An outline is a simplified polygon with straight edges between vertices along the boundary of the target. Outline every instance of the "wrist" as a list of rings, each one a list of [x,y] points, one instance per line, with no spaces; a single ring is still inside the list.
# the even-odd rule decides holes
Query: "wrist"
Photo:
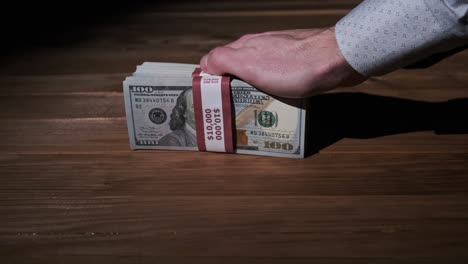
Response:
[[[340,48],[337,41],[335,27],[329,28],[333,35],[334,47],[336,51],[336,64],[337,70],[343,74],[343,77],[339,85],[346,86],[352,86],[361,83],[367,79],[367,77],[361,74],[353,68],[349,62],[347,61]]]
[[[317,61],[322,64],[322,68],[320,76],[324,81],[324,86],[334,87],[341,86],[354,86],[366,80],[367,78],[358,72],[352,67],[343,54],[338,44],[336,36],[335,27],[333,26],[321,32],[320,40],[321,48],[323,48],[323,52],[326,56],[323,61]]]

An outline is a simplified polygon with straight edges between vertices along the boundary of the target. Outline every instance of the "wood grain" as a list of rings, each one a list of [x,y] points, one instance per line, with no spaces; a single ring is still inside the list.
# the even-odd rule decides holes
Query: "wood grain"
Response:
[[[133,9],[121,17],[103,23],[89,24],[86,30],[48,40],[31,40],[33,44],[20,52],[13,52],[0,60],[0,263],[328,263],[466,263],[468,259],[468,77],[466,69],[467,52],[461,52],[428,69],[399,71],[370,80],[354,88],[342,88],[314,98],[311,117],[312,131],[307,137],[314,154],[303,160],[209,153],[166,151],[130,151],[129,146],[122,92],[122,82],[142,61],[166,61],[196,63],[205,52],[247,33],[272,30],[331,26],[360,1],[263,1],[258,0],[224,1],[167,1]]]

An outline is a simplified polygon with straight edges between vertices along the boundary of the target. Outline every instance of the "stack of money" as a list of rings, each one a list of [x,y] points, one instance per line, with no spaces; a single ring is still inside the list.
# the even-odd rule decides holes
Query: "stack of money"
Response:
[[[123,82],[126,113],[130,144],[132,149],[152,149],[185,150],[197,151],[196,122],[193,103],[192,82],[192,74],[199,65],[171,63],[145,62],[137,67],[136,71]],[[303,99],[292,99],[280,98],[269,95],[238,79],[231,79],[231,86],[232,114],[234,153],[258,155],[301,158],[305,156],[306,115],[307,101]]]

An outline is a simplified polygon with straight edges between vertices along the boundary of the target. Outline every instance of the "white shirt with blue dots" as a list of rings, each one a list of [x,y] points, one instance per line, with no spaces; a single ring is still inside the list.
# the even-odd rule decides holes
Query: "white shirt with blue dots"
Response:
[[[468,0],[365,0],[337,23],[335,27],[338,45],[342,53],[350,65],[358,72],[366,76],[373,76],[382,75],[426,58],[434,54],[450,50],[468,44]]]

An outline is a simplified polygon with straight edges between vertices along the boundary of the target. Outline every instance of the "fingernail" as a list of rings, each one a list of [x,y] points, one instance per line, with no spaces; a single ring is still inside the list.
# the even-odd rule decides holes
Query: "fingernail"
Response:
[[[203,69],[205,69],[207,65],[207,55],[204,55],[201,60],[200,68],[201,67]]]

